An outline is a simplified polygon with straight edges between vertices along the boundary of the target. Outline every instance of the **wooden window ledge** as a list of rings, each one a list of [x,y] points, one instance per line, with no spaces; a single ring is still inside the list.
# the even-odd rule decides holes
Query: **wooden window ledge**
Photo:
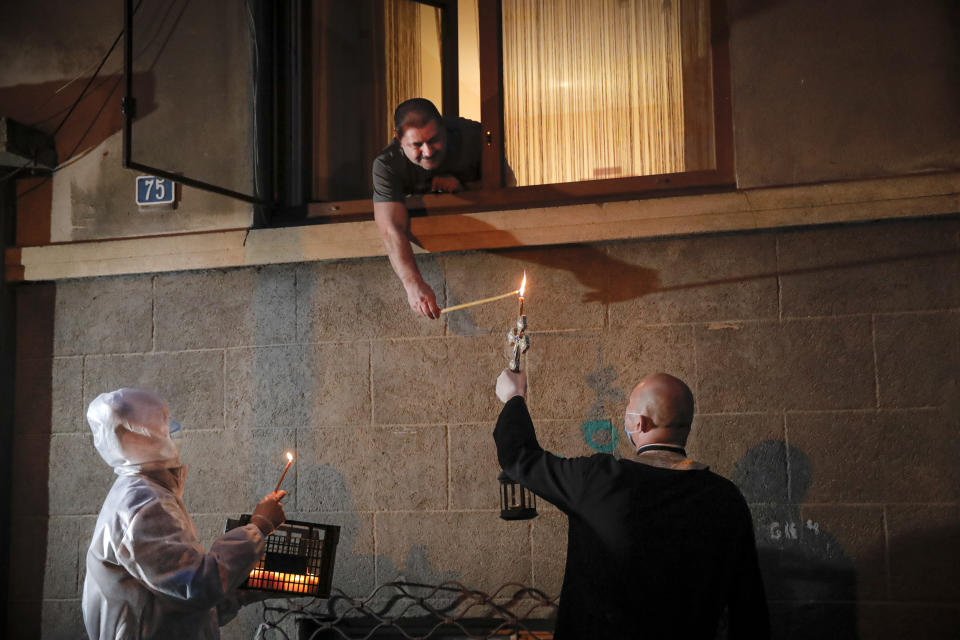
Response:
[[[960,213],[960,171],[942,173],[797,186],[546,207],[421,216],[413,218],[410,226],[425,252],[438,252],[548,245],[685,234],[724,232]],[[281,228],[224,230],[23,247],[6,250],[5,264],[8,281],[32,281],[202,269],[378,256],[386,253],[373,220],[360,221]]]

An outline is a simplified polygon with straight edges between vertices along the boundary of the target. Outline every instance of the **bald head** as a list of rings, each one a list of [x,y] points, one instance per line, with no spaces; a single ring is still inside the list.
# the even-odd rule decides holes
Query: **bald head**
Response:
[[[643,378],[632,391],[627,408],[628,415],[638,415],[636,422],[642,423],[642,437],[634,437],[634,442],[639,445],[641,439],[644,443],[657,442],[666,442],[684,444],[694,417],[694,401],[692,392],[682,380],[665,373],[656,373]],[[641,420],[638,416],[644,416],[646,420]]]

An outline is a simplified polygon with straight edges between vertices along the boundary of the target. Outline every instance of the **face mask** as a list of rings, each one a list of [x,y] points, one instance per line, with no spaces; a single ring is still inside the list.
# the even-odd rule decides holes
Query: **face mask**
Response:
[[[634,446],[636,446],[633,440],[632,434],[643,432],[638,423],[637,428],[633,430],[629,430],[626,425],[626,419],[624,422],[624,431],[626,435],[629,442]],[[635,415],[639,416],[643,414],[638,412],[634,412],[626,411],[624,415]]]
[[[170,419],[169,422],[169,434],[172,439],[182,439],[183,437],[182,425],[176,420]]]

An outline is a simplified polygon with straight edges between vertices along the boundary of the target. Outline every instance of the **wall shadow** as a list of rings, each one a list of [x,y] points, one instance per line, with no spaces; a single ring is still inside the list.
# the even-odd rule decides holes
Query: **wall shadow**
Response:
[[[731,478],[741,489],[751,506],[760,565],[770,609],[773,638],[858,638],[857,599],[857,576],[851,559],[836,539],[816,522],[803,517],[799,507],[812,481],[811,465],[805,453],[780,441],[766,440],[752,447],[735,464]],[[782,490],[784,478],[768,464],[771,456],[784,454],[790,462],[790,501],[784,504]]]
[[[823,273],[840,270],[937,258],[957,255],[956,249],[921,251],[908,251],[899,255],[888,255],[865,259],[825,261],[821,264],[789,269],[778,269],[728,277],[719,277],[664,286],[657,269],[627,262],[610,256],[600,243],[573,243],[561,245],[523,246],[513,232],[497,228],[489,223],[467,215],[451,216],[448,234],[439,232],[447,225],[431,230],[431,235],[422,239],[412,236],[414,243],[429,251],[446,252],[465,250],[486,251],[527,264],[534,264],[568,272],[588,290],[582,297],[581,302],[614,303],[637,299],[650,294],[695,289],[725,284],[736,284],[779,277]],[[410,211],[412,220],[425,214],[421,211]]]
[[[580,303],[598,302],[607,304],[639,298],[662,289],[657,271],[652,269],[613,258],[600,248],[589,244],[574,244],[553,248],[505,250],[498,255],[527,264],[532,264],[570,272],[580,284],[589,289],[581,298]]]
[[[84,154],[121,130],[123,126],[123,116],[119,106],[123,91],[122,87],[123,75],[118,73],[91,77],[66,78],[35,84],[23,84],[0,88],[0,114],[48,133],[56,133],[56,145],[59,164],[63,163],[71,157]],[[137,117],[143,117],[156,109],[154,94],[155,86],[153,73],[134,73],[134,83],[137,89]],[[78,100],[76,107],[61,128],[56,130]],[[81,91],[92,80],[90,87],[81,97]]]
[[[52,427],[52,409],[55,285],[50,283],[35,285],[18,285],[15,290],[15,329],[17,336],[15,356],[13,426],[10,474],[10,495],[9,548],[2,551],[9,554],[7,584],[11,587],[4,597],[6,610],[6,638],[40,637],[48,534],[49,495],[50,447]]]

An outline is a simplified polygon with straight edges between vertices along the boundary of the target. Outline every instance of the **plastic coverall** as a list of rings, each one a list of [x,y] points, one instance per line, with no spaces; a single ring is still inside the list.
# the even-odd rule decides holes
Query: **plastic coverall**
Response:
[[[251,524],[234,529],[217,539],[206,553],[199,543],[195,526],[182,501],[185,471],[169,434],[171,423],[166,402],[151,392],[123,389],[98,396],[86,412],[98,452],[119,476],[104,501],[87,554],[82,603],[83,616],[90,639],[172,639],[219,638],[219,626],[233,618],[244,601],[236,589],[242,584],[264,551],[265,538],[256,525]]]

